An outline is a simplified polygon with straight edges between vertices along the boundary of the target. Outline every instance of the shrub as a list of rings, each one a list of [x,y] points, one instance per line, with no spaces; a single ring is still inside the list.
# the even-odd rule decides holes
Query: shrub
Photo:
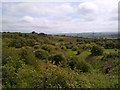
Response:
[[[59,65],[61,62],[65,60],[65,57],[63,55],[59,54],[56,54],[51,56],[50,55],[49,60],[53,61],[51,62],[55,64],[55,65]]]
[[[83,51],[84,50],[78,50],[76,55],[80,55]]]
[[[48,55],[48,52],[44,50],[40,49],[37,49],[39,50],[34,51],[35,56],[40,59],[47,59]]]
[[[117,53],[108,53],[110,54],[105,54],[101,60],[106,61],[108,61],[110,59],[114,59],[115,61],[116,58],[120,58],[119,54]]]
[[[74,70],[76,63],[77,65],[78,59],[76,56],[72,56],[72,58],[71,56],[68,62],[69,67],[73,70]]]
[[[65,41],[63,39],[59,39],[59,41]]]
[[[74,51],[78,50],[78,47],[77,46],[73,46],[72,50]]]
[[[114,42],[110,41],[107,41],[105,44],[105,48],[107,49],[111,49],[115,48],[115,46]]]
[[[66,46],[61,46],[61,49],[66,49]]]
[[[7,58],[12,57],[14,61],[15,60],[16,60],[20,58],[19,55],[19,50],[13,47],[8,47],[10,48],[4,47],[2,49],[2,64],[5,64],[7,59]]]
[[[91,65],[88,63],[82,60],[80,61],[78,61],[75,66],[76,68],[79,72],[84,72],[82,73],[86,72],[89,72],[91,69]]]
[[[66,45],[67,50],[68,49],[72,49],[72,45]]]
[[[51,45],[44,44],[41,48],[42,49],[48,51],[49,53],[52,49]]]
[[[98,56],[103,54],[103,48],[99,46],[93,46],[91,50],[91,54],[95,56]]]
[[[20,56],[21,61],[22,60],[27,64],[33,64],[36,59],[34,53],[33,55],[33,51],[31,47],[23,47],[22,49],[21,47]]]
[[[34,46],[35,44],[35,40],[33,39],[27,39],[23,38],[19,38],[17,39],[10,40],[12,41],[9,43],[10,48],[11,47],[13,47],[20,48],[24,46]]]
[[[35,45],[34,47],[35,49],[39,49],[41,47],[39,45]]]

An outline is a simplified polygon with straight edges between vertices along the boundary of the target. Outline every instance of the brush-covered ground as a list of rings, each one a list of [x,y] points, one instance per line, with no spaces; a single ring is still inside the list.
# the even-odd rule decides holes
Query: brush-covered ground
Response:
[[[120,65],[118,59],[119,61],[120,56],[119,55],[119,51],[118,51],[120,47],[117,39],[90,38],[74,37],[57,36],[47,35],[43,33],[38,33],[40,34],[34,33],[2,33],[2,88],[118,88],[119,86],[118,80],[119,78],[118,74]]]

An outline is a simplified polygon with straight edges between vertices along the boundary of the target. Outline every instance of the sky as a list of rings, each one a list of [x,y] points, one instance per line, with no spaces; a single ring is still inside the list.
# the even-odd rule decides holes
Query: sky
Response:
[[[1,9],[2,7],[2,31],[8,32],[19,32],[28,33],[34,31],[40,33],[45,33],[49,34],[56,33],[74,33],[93,32],[117,32],[118,30],[118,1],[120,0],[81,0],[81,2],[2,2],[2,6],[0,6]]]

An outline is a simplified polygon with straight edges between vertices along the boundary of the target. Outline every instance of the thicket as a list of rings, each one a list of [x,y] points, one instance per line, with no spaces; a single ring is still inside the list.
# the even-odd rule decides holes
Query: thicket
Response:
[[[97,46],[93,46],[91,50],[91,54],[95,56],[98,56],[103,54],[104,49],[102,47],[95,45]]]
[[[32,32],[31,34],[15,33],[5,33],[3,34],[2,49],[3,49],[2,54],[2,63],[3,76],[2,81],[3,88],[35,88],[33,89],[42,88],[103,88],[101,87],[108,88],[118,88],[118,80],[114,79],[112,79],[115,75],[116,79],[118,74],[117,71],[119,66],[118,62],[119,58],[119,54],[117,52],[117,42],[113,40],[110,40],[113,42],[109,42],[109,40],[99,39],[92,40],[94,39],[92,38],[66,37],[65,36],[61,38],[60,36],[52,36],[41,33],[37,34],[36,32]],[[113,53],[106,53],[105,55],[105,50],[109,48],[110,49],[115,49]],[[109,66],[111,68],[110,69],[108,73],[104,73]],[[107,43],[111,43],[109,44],[107,46]]]

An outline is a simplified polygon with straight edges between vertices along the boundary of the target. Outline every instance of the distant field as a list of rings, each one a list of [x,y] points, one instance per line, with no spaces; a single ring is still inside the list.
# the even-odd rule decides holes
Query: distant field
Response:
[[[69,33],[57,34],[58,35],[70,36],[79,37],[86,37],[90,38],[91,37],[102,38],[113,39],[117,39],[118,37],[118,32],[95,32],[91,33],[87,32],[89,33]]]

